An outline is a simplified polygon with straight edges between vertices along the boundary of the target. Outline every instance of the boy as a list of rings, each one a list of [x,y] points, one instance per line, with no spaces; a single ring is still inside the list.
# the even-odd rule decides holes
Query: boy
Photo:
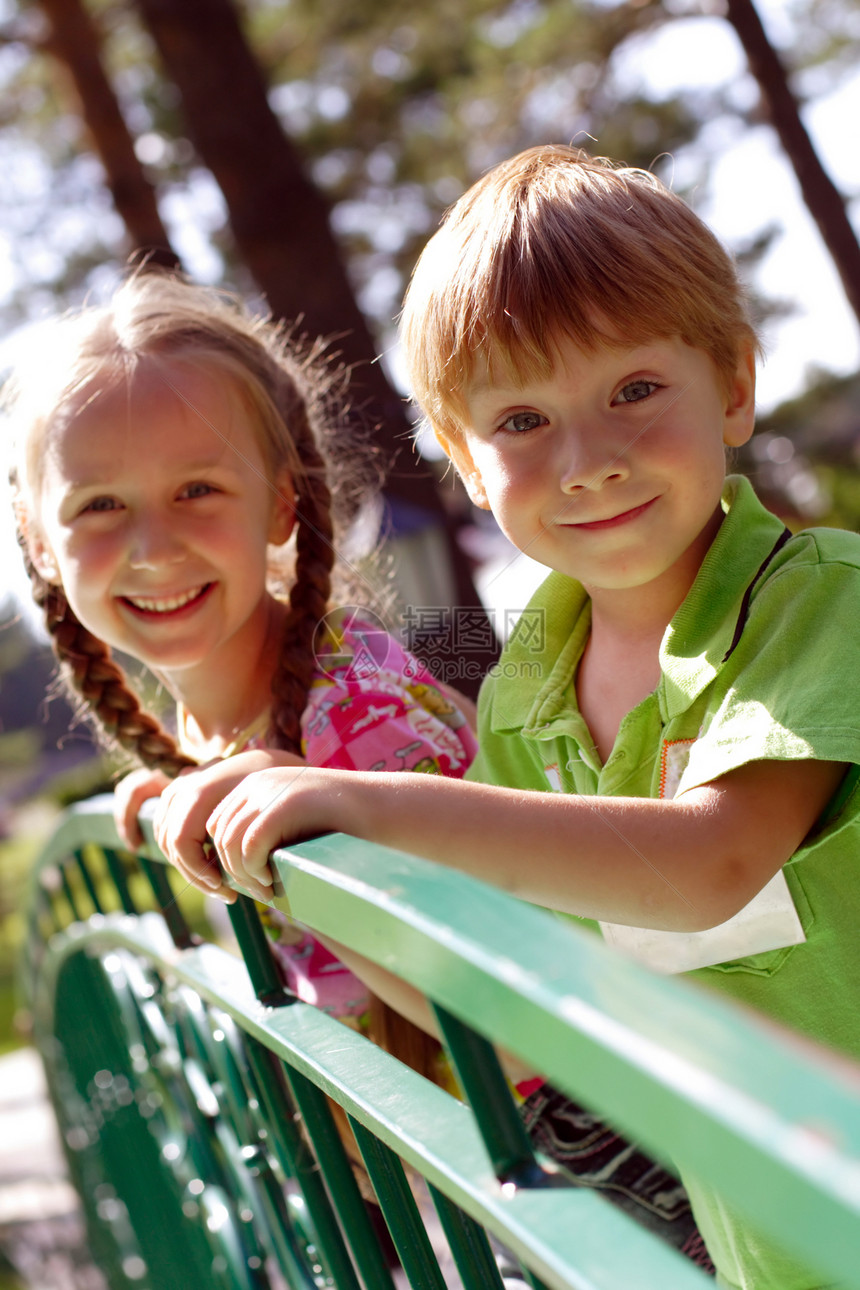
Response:
[[[860,645],[839,625],[856,623],[860,592],[860,538],[828,529],[790,536],[739,477],[725,480],[725,449],[745,443],[753,431],[756,344],[732,262],[700,220],[654,178],[559,146],[533,149],[496,168],[461,199],[419,260],[404,309],[403,338],[415,396],[478,506],[491,509],[510,540],[551,569],[480,696],[479,756],[465,784],[428,777],[261,769],[208,814],[230,784],[206,780],[169,790],[158,835],[165,852],[196,881],[221,883],[207,868],[201,846],[207,826],[225,868],[255,894],[270,891],[266,856],[280,842],[326,828],[348,832],[455,866],[563,914],[599,920],[606,938],[661,970],[688,971],[825,1043],[860,1057],[854,1002],[860,967],[852,953],[860,912],[853,862],[860,849],[860,794],[853,792],[860,755],[860,724],[847,697],[858,676]],[[818,1280],[739,1222],[716,1198],[691,1184],[697,1218],[724,1285],[761,1290],[811,1290]]]

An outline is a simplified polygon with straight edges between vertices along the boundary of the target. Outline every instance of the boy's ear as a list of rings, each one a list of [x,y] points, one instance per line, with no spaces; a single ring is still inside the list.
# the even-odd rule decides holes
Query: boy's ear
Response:
[[[481,509],[490,510],[490,506],[481,476],[463,439],[456,442],[450,440],[434,427],[435,436],[446,455],[453,464],[461,478],[472,503]]]
[[[275,546],[283,545],[289,538],[293,530],[296,518],[295,501],[295,492],[292,476],[285,470],[281,470],[276,477],[273,486],[273,499],[268,536],[268,543]]]
[[[756,361],[754,350],[748,348],[741,355],[727,395],[723,439],[725,446],[738,447],[750,440],[754,429],[755,415]]]

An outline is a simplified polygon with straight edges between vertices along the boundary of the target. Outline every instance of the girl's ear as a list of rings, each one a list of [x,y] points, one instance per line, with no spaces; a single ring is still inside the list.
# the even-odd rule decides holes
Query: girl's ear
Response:
[[[24,539],[27,552],[34,567],[42,579],[49,584],[60,586],[61,582],[56,560],[50,548],[39,531],[38,525],[32,522],[29,514],[19,497],[13,501],[17,526]]]
[[[453,464],[461,478],[472,503],[481,509],[490,510],[490,506],[480,472],[475,465],[464,439],[460,439],[456,442],[450,440],[434,427],[435,436],[446,455]]]
[[[43,580],[51,585],[60,586],[61,581],[56,562],[48,547],[40,542],[30,542],[29,547],[32,563]]]
[[[283,544],[289,539],[295,524],[295,491],[291,475],[285,469],[278,473],[273,484],[273,499],[267,543],[278,546]]]
[[[725,446],[738,447],[750,440],[754,429],[755,415],[756,361],[754,350],[748,349],[743,352],[740,358],[731,384],[726,402],[723,439]]]

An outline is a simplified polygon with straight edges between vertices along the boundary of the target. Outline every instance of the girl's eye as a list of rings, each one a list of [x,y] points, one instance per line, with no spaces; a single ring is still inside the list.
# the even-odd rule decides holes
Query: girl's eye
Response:
[[[530,411],[522,411],[513,414],[506,418],[498,427],[501,430],[516,434],[523,434],[542,426],[548,424],[547,418],[536,412]]]
[[[614,398],[616,403],[627,403],[638,402],[649,397],[659,386],[654,382],[643,380],[638,380],[627,383]]]
[[[117,499],[107,496],[93,498],[83,509],[83,513],[90,513],[94,512],[98,513],[107,512],[120,508],[121,504]]]
[[[187,485],[182,491],[181,497],[188,499],[194,499],[208,496],[216,491],[212,485],[201,481]]]

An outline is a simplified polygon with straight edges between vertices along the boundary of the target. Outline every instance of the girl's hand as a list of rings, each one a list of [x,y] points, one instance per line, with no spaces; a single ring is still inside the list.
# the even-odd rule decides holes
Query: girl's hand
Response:
[[[259,899],[268,900],[272,894],[272,876],[267,857],[280,845],[325,832],[349,831],[355,827],[355,814],[351,807],[354,789],[368,779],[382,778],[375,774],[367,776],[355,771],[323,770],[306,766],[299,770],[282,767],[261,770],[248,776],[218,805],[207,821],[207,828],[224,870]]]
[[[126,775],[116,786],[114,792],[114,818],[117,830],[125,845],[132,850],[138,849],[144,842],[137,818],[141,807],[146,800],[159,796],[171,782],[170,778],[161,771],[149,768],[140,768]]]
[[[184,772],[164,789],[154,825],[156,841],[164,854],[190,884],[229,903],[235,901],[236,893],[224,882],[208,836],[207,821],[219,802],[252,772],[275,766],[304,767],[303,759],[293,754],[276,750],[260,749],[236,755],[201,769]]]

